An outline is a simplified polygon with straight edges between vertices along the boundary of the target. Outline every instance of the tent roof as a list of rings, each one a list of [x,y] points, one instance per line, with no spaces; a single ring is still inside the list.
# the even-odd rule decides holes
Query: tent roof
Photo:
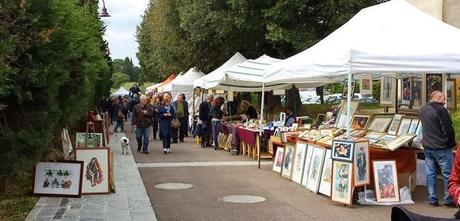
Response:
[[[146,88],[146,92],[149,92],[155,90],[155,89],[160,87],[170,82],[176,78],[176,74],[171,74],[167,79],[162,82],[156,84],[148,87]]]
[[[121,95],[122,96],[130,94],[128,93],[130,92],[123,87],[120,87],[117,91],[111,94],[111,96],[117,96]]]
[[[185,74],[184,73],[180,79],[177,79],[173,81],[173,85],[189,85],[193,86],[193,84],[194,80],[198,79],[206,75],[202,72],[197,70],[196,67],[192,67],[194,68],[190,68]]]
[[[267,72],[264,78],[265,82],[283,82],[288,83],[322,81],[343,81],[345,75],[350,72],[355,74],[366,73],[372,73],[379,77],[384,72],[413,73],[460,73],[460,30],[445,23],[423,12],[404,0],[393,0],[363,9],[345,24],[318,43],[310,48],[280,62]]]

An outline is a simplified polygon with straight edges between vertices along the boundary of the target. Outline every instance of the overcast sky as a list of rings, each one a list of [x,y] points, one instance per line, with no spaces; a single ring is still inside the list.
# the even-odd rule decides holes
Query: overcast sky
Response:
[[[132,58],[134,65],[138,65],[138,60],[135,53],[138,51],[138,46],[135,35],[136,33],[136,27],[140,24],[141,18],[150,0],[105,0],[107,9],[111,17],[101,19],[107,24],[107,29],[105,35],[105,39],[108,40],[112,59],[129,57]],[[100,8],[102,8],[102,0],[100,1]]]

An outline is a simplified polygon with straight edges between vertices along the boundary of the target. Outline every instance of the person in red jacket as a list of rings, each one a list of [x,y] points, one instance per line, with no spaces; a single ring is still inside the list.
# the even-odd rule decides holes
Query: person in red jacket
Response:
[[[453,202],[458,205],[460,205],[459,199],[460,193],[460,151],[458,150],[457,150],[454,161],[454,164],[452,168],[451,175],[449,179],[448,186],[448,191],[449,195],[453,198]]]

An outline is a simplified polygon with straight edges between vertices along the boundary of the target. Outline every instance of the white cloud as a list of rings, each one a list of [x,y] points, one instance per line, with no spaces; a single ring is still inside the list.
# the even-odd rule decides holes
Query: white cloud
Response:
[[[150,0],[105,0],[107,10],[111,17],[106,18],[102,18],[107,27],[105,38],[108,41],[112,59],[129,57],[133,59],[133,63],[137,66],[138,62],[136,55],[138,51],[138,46],[135,35],[136,33],[136,28],[140,23],[145,10]],[[100,1],[100,9],[102,6],[102,1]]]

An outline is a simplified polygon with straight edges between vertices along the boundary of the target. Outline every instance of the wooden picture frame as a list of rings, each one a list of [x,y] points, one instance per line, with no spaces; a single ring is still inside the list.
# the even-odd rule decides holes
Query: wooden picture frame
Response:
[[[388,135],[383,135],[385,136],[380,137],[378,141],[373,143],[372,145],[383,148],[383,149],[387,149],[387,144],[394,140],[397,136],[398,135],[394,135],[386,134]]]
[[[382,76],[381,81],[380,101],[380,105],[383,106],[395,106],[396,102],[395,98],[396,96],[396,90],[395,90],[397,83],[395,78],[386,76]]]
[[[303,175],[303,171],[305,166],[305,161],[308,145],[307,143],[301,142],[297,142],[296,145],[294,157],[294,162],[292,176],[292,180],[294,183],[301,184],[302,179]]]
[[[401,123],[397,133],[398,136],[407,134],[411,124],[411,122],[413,118],[409,117],[403,117],[401,121]]]
[[[83,161],[61,161],[59,162],[39,162],[35,165],[34,170],[34,181],[32,182],[32,186],[33,194],[37,196],[51,196],[74,197],[81,197],[82,191],[83,167]]]
[[[354,114],[352,118],[351,129],[356,130],[362,130],[366,129],[368,124],[371,117],[370,115],[360,115]]]
[[[315,193],[319,192],[318,191],[321,178],[322,167],[323,165],[325,153],[325,149],[317,146],[313,146],[313,149],[312,158],[310,162],[310,169],[308,174],[307,189]]]
[[[331,149],[326,149],[325,154],[323,167],[321,175],[320,183],[318,192],[329,197],[330,195],[331,197],[332,174],[332,164],[331,153],[332,153]]]
[[[375,114],[373,115],[368,127],[367,130],[378,132],[385,132],[388,128],[393,118],[394,114],[384,114],[380,113],[382,114]]]
[[[306,188],[307,186],[308,178],[310,167],[313,151],[312,145],[311,147],[310,144],[307,148],[307,151],[304,164],[304,168],[302,178],[301,185],[305,187]]]
[[[398,176],[397,172],[396,161],[392,160],[385,161],[381,160],[373,160],[374,177],[375,185],[377,202],[399,202],[400,200],[398,181]]]
[[[399,127],[401,123],[402,117],[405,115],[399,114],[395,114],[390,125],[388,129],[388,134],[392,135],[396,135],[398,131]]]
[[[277,147],[272,170],[277,173],[280,174],[281,174],[281,169],[283,161],[284,156],[284,152],[285,148],[283,147]]]
[[[411,92],[412,98],[412,109],[418,109],[422,107],[420,106],[423,106],[425,102],[424,95],[424,89],[423,84],[424,86],[424,82],[423,78],[413,78],[412,83],[412,94]]]
[[[354,168],[352,169],[356,172],[354,172],[354,186],[360,186],[370,184],[370,162],[369,147],[369,143],[367,142],[359,142],[355,144],[355,147],[353,163]]]
[[[457,108],[457,103],[456,101],[457,97],[456,80],[454,79],[447,79],[446,86],[446,98],[447,108],[451,110],[456,110]]]
[[[342,100],[341,103],[339,113],[336,118],[335,127],[338,128],[345,128],[347,123],[346,120],[347,108],[348,104],[347,100]],[[352,100],[351,103],[351,115],[352,116],[354,115],[357,111],[359,107],[359,101],[355,100]],[[351,120],[352,117],[349,119]]]
[[[369,76],[364,76],[360,78],[360,94],[371,94],[372,96],[373,86],[373,81],[371,77]]]
[[[439,91],[443,92],[443,74],[426,74],[424,75],[425,89],[425,98],[426,100],[424,101],[428,102],[430,98],[431,93],[434,91]]]
[[[407,134],[399,136],[395,138],[391,141],[392,142],[387,143],[386,148],[387,149],[391,151],[393,151],[397,149],[413,139],[416,136],[414,135]]]
[[[315,123],[316,127],[317,129],[324,121],[326,117],[326,115],[321,113],[317,114],[317,115]]]
[[[106,194],[110,193],[111,186],[110,185],[111,176],[110,175],[110,148],[81,148],[76,150],[76,159],[84,162],[83,170],[84,178],[82,181],[82,194]]]
[[[385,135],[384,133],[378,132],[374,132],[372,131],[368,133],[363,137],[368,140],[370,144],[372,144],[378,141],[381,137]]]
[[[332,145],[332,157],[330,157],[334,160],[341,160],[343,161],[352,162],[354,153],[354,148],[355,142],[346,140],[333,140]]]
[[[353,186],[352,182],[353,178],[353,166],[351,162],[335,161],[333,161],[332,187],[331,196],[331,200],[337,202],[349,205],[353,204],[352,203],[352,199],[353,193],[352,194]]]
[[[415,135],[419,124],[420,123],[420,119],[416,118],[413,118],[411,122],[410,126],[407,133],[413,135]]]
[[[95,148],[102,147],[103,145],[103,137],[102,133],[93,133],[77,132],[76,135],[76,148]],[[87,138],[88,135],[88,140]]]
[[[401,79],[401,104],[410,106],[411,105],[412,97],[412,78],[410,77],[406,77]]]
[[[282,166],[281,172],[281,176],[287,178],[287,179],[291,179],[293,165],[295,148],[294,146],[288,144],[285,147]]]

